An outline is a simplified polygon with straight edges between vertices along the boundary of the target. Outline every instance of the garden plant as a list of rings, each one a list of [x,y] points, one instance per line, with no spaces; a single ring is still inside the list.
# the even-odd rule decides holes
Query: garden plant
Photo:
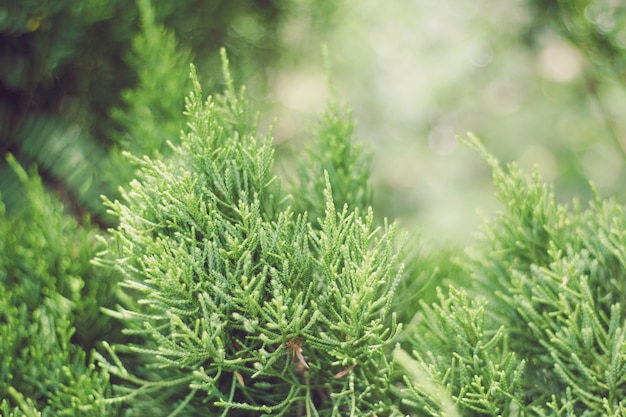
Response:
[[[0,201],[0,416],[626,416],[626,207],[616,199],[602,198],[592,182],[588,187],[596,197],[591,202],[560,202],[538,171],[525,172],[514,163],[501,164],[474,134],[463,135],[458,140],[490,169],[501,211],[484,219],[479,233],[464,251],[437,249],[398,222],[378,216],[371,179],[373,152],[356,138],[356,122],[329,81],[327,106],[312,127],[306,149],[287,161],[276,156],[272,125],[264,129],[245,89],[233,77],[226,49],[220,49],[221,77],[207,93],[190,51],[178,46],[175,35],[156,23],[151,3],[138,1],[142,30],[135,38],[128,64],[137,70],[137,84],[125,90],[110,116],[118,125],[116,144],[99,156],[102,210],[96,210],[97,219],[66,203],[62,193],[50,192],[36,168],[23,167],[11,152],[4,156],[24,196],[10,204]],[[160,56],[164,71],[144,70]]]

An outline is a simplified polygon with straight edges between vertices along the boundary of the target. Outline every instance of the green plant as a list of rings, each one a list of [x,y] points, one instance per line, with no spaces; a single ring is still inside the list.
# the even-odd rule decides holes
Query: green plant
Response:
[[[446,390],[449,400],[457,405],[464,415],[531,415],[576,416],[624,415],[625,405],[626,354],[624,309],[626,254],[626,229],[624,207],[613,201],[594,201],[587,210],[556,203],[551,188],[542,183],[538,173],[528,178],[512,163],[504,170],[475,138],[466,142],[481,153],[492,167],[499,198],[507,210],[492,221],[486,221],[482,236],[472,247],[462,261],[463,268],[473,279],[463,292],[453,288],[449,294],[440,293],[440,301],[432,306],[424,305],[409,336],[414,360],[404,360],[408,368],[416,367]],[[441,415],[442,402],[417,380],[410,384],[408,403],[431,415]]]
[[[395,226],[376,226],[371,209],[351,206],[352,196],[364,194],[365,176],[354,180],[334,151],[311,154],[325,179],[315,199],[283,191],[272,170],[273,154],[270,135],[259,136],[242,92],[236,91],[223,53],[226,92],[204,101],[198,79],[192,70],[193,90],[187,101],[188,128],[172,158],[164,162],[145,157],[132,159],[140,166],[141,174],[123,194],[124,202],[106,202],[121,224],[113,233],[110,264],[121,271],[127,301],[123,308],[108,312],[120,320],[125,332],[136,339],[133,343],[108,347],[109,359],[101,357],[106,370],[127,383],[117,391],[135,412],[175,415],[237,414],[305,415],[361,415],[365,413],[391,414],[399,412],[388,392],[393,370],[387,349],[400,330],[390,309],[399,270],[395,253]],[[351,121],[332,113],[321,120],[322,132],[338,132],[320,136],[321,148],[348,148]],[[335,207],[336,189],[346,204]],[[321,216],[311,223],[306,209]],[[296,211],[290,201],[308,204]],[[358,151],[351,160],[361,164]],[[172,407],[164,410],[165,399]]]
[[[10,155],[8,161],[25,187],[25,200],[15,215],[7,215],[4,205],[0,202],[0,400],[0,409],[3,415],[81,415],[115,415],[117,405],[97,402],[111,395],[108,374],[97,368],[91,352],[96,342],[103,338],[115,339],[116,332],[110,326],[111,319],[101,314],[99,307],[112,304],[114,285],[117,279],[110,271],[97,268],[89,263],[101,246],[95,238],[96,230],[86,218],[80,226],[73,217],[66,213],[61,202],[44,191],[40,178],[35,174],[28,175]]]
[[[148,0],[138,0],[143,25],[129,61],[139,76],[136,88],[123,93],[124,106],[112,111],[124,139],[125,160],[118,153],[88,171],[109,170],[98,178],[106,184],[125,183],[118,200],[112,192],[103,199],[119,225],[105,234],[92,225],[90,217],[72,215],[56,196],[48,193],[35,170],[29,175],[11,155],[6,160],[25,191],[10,210],[0,203],[0,413],[4,416],[103,415],[445,416],[626,416],[626,314],[626,221],[624,205],[598,197],[585,208],[560,204],[538,174],[525,175],[513,164],[502,167],[473,136],[463,142],[480,153],[491,167],[498,196],[506,209],[492,220],[486,219],[481,234],[464,254],[433,246],[417,234],[407,245],[395,225],[374,216],[370,178],[371,152],[352,142],[356,123],[333,95],[314,130],[315,140],[288,175],[295,179],[284,186],[275,174],[272,132],[260,133],[243,89],[236,89],[224,50],[221,54],[224,92],[205,99],[194,68],[191,72],[192,91],[185,101],[185,119],[177,113],[187,81],[182,79],[192,55],[159,23]],[[47,156],[52,167],[57,156],[72,154],[65,135]],[[147,71],[160,54],[164,64],[160,71]],[[260,34],[252,30],[239,35],[251,40]]]
[[[201,73],[219,73],[219,61],[216,52],[221,45],[228,44],[237,64],[236,69],[247,78],[256,77],[257,86],[263,86],[269,68],[279,61],[284,49],[280,33],[288,22],[312,14],[327,22],[332,10],[331,2],[320,0],[305,5],[275,0],[252,2],[246,0],[212,1],[182,0],[174,3],[162,0],[134,1],[59,0],[52,3],[46,0],[14,1],[0,7],[0,155],[10,152],[24,165],[36,164],[47,188],[59,191],[67,205],[77,212],[78,218],[87,212],[103,229],[112,225],[111,219],[105,217],[100,194],[117,197],[116,189],[130,179],[128,164],[120,165],[108,157],[120,147],[140,153],[168,152],[163,137],[173,140],[182,126],[178,126],[187,88],[187,65],[192,53]],[[22,192],[10,167],[0,160],[0,188],[9,211]]]

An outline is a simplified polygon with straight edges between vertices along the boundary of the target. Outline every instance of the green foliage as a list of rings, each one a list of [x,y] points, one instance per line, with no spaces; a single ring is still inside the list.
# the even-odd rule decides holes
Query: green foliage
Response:
[[[154,8],[149,0],[138,0],[137,5],[139,9],[141,21],[141,31],[133,39],[131,52],[126,59],[129,65],[135,72],[138,78],[137,83],[133,88],[122,91],[121,96],[124,105],[111,109],[111,117],[119,127],[111,133],[116,143],[105,161],[106,165],[102,170],[106,184],[127,184],[135,175],[135,168],[123,155],[123,151],[130,151],[137,155],[148,155],[156,157],[162,157],[171,153],[171,149],[167,142],[176,142],[183,127],[183,121],[180,116],[183,109],[185,96],[188,90],[188,70],[192,55],[189,49],[179,44],[173,32],[156,23]],[[102,193],[110,198],[119,198],[119,192]]]
[[[412,353],[418,364],[405,363],[405,368],[421,367],[420,378],[406,379],[408,389],[404,400],[412,409],[428,415],[438,416],[447,415],[453,402],[463,411],[461,415],[517,415],[517,411],[524,406],[521,378],[524,373],[525,362],[516,360],[515,353],[508,351],[508,336],[504,326],[497,327],[486,318],[486,303],[477,298],[470,298],[466,292],[451,288],[448,294],[439,291],[439,302],[429,306],[424,303],[418,316],[415,329],[409,329],[409,345],[414,349]],[[443,387],[449,393],[450,399],[440,392]],[[423,380],[431,381],[436,384],[434,389]]]
[[[97,369],[89,353],[95,342],[104,337],[114,337],[115,332],[110,328],[110,319],[100,313],[100,307],[111,303],[114,280],[113,272],[95,268],[89,262],[101,245],[95,239],[95,230],[85,218],[85,226],[77,224],[76,220],[65,212],[62,203],[45,193],[40,179],[34,174],[29,176],[13,158],[8,157],[9,163],[23,183],[26,191],[25,204],[13,215],[7,215],[4,205],[0,203],[0,395],[3,413],[21,415],[114,415],[116,407],[96,403],[110,395],[108,376]]]
[[[527,358],[538,403],[542,404],[546,392],[562,393],[556,397],[573,408],[578,416],[605,407],[615,413],[625,395],[623,382],[626,347],[623,342],[624,322],[623,306],[626,289],[620,277],[624,274],[626,242],[624,232],[624,208],[612,201],[594,201],[587,210],[569,210],[566,206],[555,203],[553,194],[536,175],[531,179],[522,177],[513,165],[508,176],[491,160],[495,181],[508,213],[486,228],[485,237],[478,245],[485,250],[481,255],[473,256],[471,269],[490,292],[508,306],[494,311],[509,318],[507,325],[521,346],[516,349],[521,357]],[[567,390],[575,394],[575,399],[565,399]],[[516,315],[510,309],[511,305],[517,309]]]
[[[71,2],[6,8],[11,19],[0,19],[0,34],[10,47],[0,65],[0,117],[4,149],[14,149],[20,159],[37,160],[44,178],[24,171],[12,155],[0,170],[0,187],[13,195],[0,205],[0,413],[4,416],[103,415],[466,416],[626,416],[626,360],[625,325],[626,218],[622,204],[597,197],[587,208],[557,204],[554,192],[537,174],[525,175],[512,163],[503,168],[474,137],[464,142],[488,160],[504,212],[485,223],[481,234],[464,254],[438,249],[418,235],[402,246],[396,226],[374,216],[370,178],[371,153],[352,142],[356,123],[333,96],[314,129],[315,140],[293,170],[295,180],[284,187],[275,173],[272,132],[260,133],[244,89],[236,89],[226,56],[222,52],[223,92],[205,99],[193,66],[190,83],[185,75],[193,54],[207,73],[218,60],[197,54],[204,41],[241,45],[233,54],[240,74],[254,73],[274,43],[282,14],[297,7],[276,1],[259,10],[242,2],[138,1],[139,32],[130,24],[137,11],[127,4],[94,0],[78,6]],[[612,62],[615,75],[623,74],[619,26],[607,26],[607,11],[622,13],[622,8],[599,1],[559,1],[570,38],[579,45],[604,45],[595,56]],[[77,55],[93,48],[94,35],[111,24],[107,16],[125,10],[111,61],[90,75]],[[104,192],[107,210],[120,224],[103,236],[83,211],[99,213],[92,196]],[[211,28],[201,28],[180,11],[211,10]],[[74,204],[67,207],[44,189],[46,181]],[[22,97],[47,97],[33,110]],[[63,99],[53,94],[71,84],[72,74],[79,74]],[[99,103],[84,101],[96,83]],[[100,76],[108,71],[119,76],[112,85]],[[333,6],[322,0],[318,12],[329,14]],[[119,183],[125,184],[118,194],[110,190]],[[30,58],[37,65],[22,72]],[[49,37],[49,52],[41,45]]]
[[[469,252],[462,266],[473,277],[472,294],[486,298],[480,303],[455,289],[447,295],[440,294],[440,301],[431,307],[425,305],[417,317],[410,344],[415,358],[424,368],[429,378],[444,387],[464,415],[555,415],[582,416],[623,415],[626,348],[624,341],[624,281],[626,240],[623,207],[612,201],[595,201],[585,211],[555,203],[552,190],[543,183],[537,173],[527,178],[513,163],[503,170],[474,138],[466,143],[479,151],[491,164],[499,198],[507,209],[494,220],[485,222],[483,234]],[[410,402],[431,415],[440,415],[441,403],[415,381],[409,390]]]
[[[398,411],[387,391],[393,371],[386,349],[401,329],[389,311],[398,270],[394,246],[395,227],[375,225],[372,211],[347,206],[337,210],[333,195],[334,187],[348,187],[345,170],[326,173],[323,192],[324,212],[315,225],[310,223],[306,212],[294,211],[272,170],[273,154],[270,135],[258,136],[242,91],[236,91],[223,54],[226,91],[203,102],[201,88],[192,70],[194,89],[187,101],[188,130],[169,161],[134,158],[142,173],[123,194],[124,202],[106,201],[112,212],[120,218],[120,227],[113,231],[110,263],[123,273],[127,305],[109,313],[121,320],[127,334],[137,338],[137,343],[109,347],[109,359],[102,358],[104,368],[127,383],[118,392],[136,413],[198,415],[214,414],[329,415],[361,415],[367,411],[390,415]],[[348,149],[350,121],[335,118],[333,145]],[[354,181],[350,189],[360,196],[363,183]],[[320,154],[319,166],[332,154]]]
[[[298,169],[301,181],[285,191],[275,174],[271,133],[260,135],[243,90],[236,90],[223,52],[224,93],[205,99],[192,66],[193,91],[186,100],[187,129],[179,142],[169,142],[170,156],[127,156],[137,168],[137,177],[122,192],[122,201],[104,199],[119,223],[95,263],[109,267],[95,270],[89,260],[99,248],[93,229],[79,225],[64,214],[62,204],[43,193],[42,183],[11,162],[28,191],[29,204],[19,220],[4,214],[2,314],[2,410],[5,415],[124,413],[135,415],[422,415],[580,416],[623,415],[625,366],[623,272],[626,264],[623,205],[598,199],[585,210],[556,203],[552,189],[536,173],[528,178],[513,163],[503,169],[474,137],[465,142],[483,155],[492,168],[498,196],[507,210],[493,220],[486,220],[482,235],[454,265],[450,253],[435,255],[422,249],[419,239],[402,248],[397,244],[396,225],[378,224],[369,205],[369,154],[351,144],[354,122],[332,102],[316,129],[317,138]],[[112,272],[123,275],[118,308],[110,306]],[[433,296],[432,285],[446,278],[450,286]],[[88,354],[99,339],[103,342],[93,361]],[[110,316],[125,335],[110,332]],[[129,94],[129,105],[148,96]],[[109,374],[117,381],[111,392]],[[46,360],[52,368],[36,366]],[[103,305],[108,316],[98,314]]]
[[[203,74],[219,73],[219,59],[215,59],[217,48],[229,44],[238,64],[237,68],[246,78],[257,77],[258,84],[262,85],[268,68],[278,59],[282,50],[279,36],[283,21],[307,14],[310,9],[328,10],[316,1],[300,9],[290,2],[277,1],[251,2],[245,0],[219,1],[144,1],[58,0],[10,1],[0,7],[0,155],[10,151],[24,165],[36,164],[47,186],[61,191],[64,199],[78,214],[89,213],[93,220],[107,228],[113,221],[104,215],[100,195],[116,196],[117,187],[128,182],[132,174],[126,164],[120,164],[117,156],[110,158],[111,150],[116,156],[118,147],[152,155],[156,152],[168,152],[164,139],[175,140],[182,126],[178,125],[187,89],[187,66],[193,54]],[[0,189],[10,212],[14,200],[19,200],[22,189],[13,185],[15,179],[10,168],[0,161]]]
[[[141,21],[141,32],[132,39],[132,52],[127,58],[127,62],[137,75],[137,84],[131,89],[123,91],[121,96],[125,106],[113,109],[111,115],[120,127],[120,139],[115,141],[122,144],[137,155],[152,155],[156,153],[168,153],[167,141],[178,137],[182,128],[180,114],[184,106],[184,99],[188,89],[188,67],[191,61],[191,51],[178,43],[173,33],[155,22],[155,12],[150,0],[137,0]]]
[[[351,142],[355,126],[349,110],[340,108],[334,98],[328,105],[317,124],[314,133],[318,139],[308,150],[308,159],[299,165],[299,189],[297,194],[294,198],[294,204],[299,212],[308,212],[311,223],[321,217],[326,210],[324,206],[325,172],[327,172],[332,184],[332,195],[334,203],[340,207],[347,205],[353,209],[367,210],[372,203],[372,191],[369,183],[370,175],[371,153],[366,151],[362,145],[356,145]]]

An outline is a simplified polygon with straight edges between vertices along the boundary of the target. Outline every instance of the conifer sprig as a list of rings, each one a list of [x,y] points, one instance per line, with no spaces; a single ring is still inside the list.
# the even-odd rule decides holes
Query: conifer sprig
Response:
[[[501,199],[507,210],[496,221],[485,225],[485,238],[481,242],[482,256],[471,258],[470,270],[484,277],[487,290],[501,301],[494,311],[510,329],[512,339],[518,340],[517,354],[528,361],[529,392],[535,393],[539,410],[550,400],[544,397],[547,392],[555,393],[558,402],[573,407],[576,415],[604,410],[613,410],[610,415],[623,406],[624,385],[615,382],[624,381],[626,346],[623,342],[624,326],[623,296],[626,286],[621,278],[626,264],[626,224],[624,208],[613,201],[592,202],[588,210],[570,209],[564,205],[555,203],[553,191],[544,185],[536,172],[532,178],[524,177],[513,164],[506,173],[491,159],[495,182]],[[510,314],[510,306],[515,306],[516,314]],[[484,266],[493,264],[493,270]]]
[[[359,415],[370,412],[393,415],[398,408],[388,393],[393,368],[388,358],[388,347],[401,329],[389,309],[400,268],[395,253],[395,226],[375,224],[372,210],[345,206],[338,212],[334,200],[335,178],[355,194],[363,193],[364,182],[325,174],[322,192],[325,209],[314,226],[307,213],[287,205],[288,197],[273,173],[273,152],[270,134],[258,138],[256,124],[251,120],[244,90],[237,91],[229,72],[226,56],[223,51],[225,92],[205,100],[193,66],[191,74],[193,89],[185,104],[189,127],[168,161],[131,157],[140,167],[141,175],[123,194],[124,202],[105,200],[112,213],[121,220],[109,249],[117,260],[107,261],[124,274],[124,306],[108,313],[120,319],[133,343],[107,347],[108,357],[100,356],[104,368],[127,383],[118,389],[119,397],[110,401],[125,401],[137,412],[192,415],[220,414],[227,415]],[[351,139],[347,123],[337,119],[336,146],[347,147]],[[163,398],[178,399],[169,410],[162,410]]]
[[[424,377],[435,383],[438,387],[445,387],[453,402],[463,411],[463,415],[515,415],[515,411],[524,407],[522,381],[525,365],[524,361],[517,360],[515,353],[508,350],[509,343],[505,327],[494,327],[486,317],[486,302],[480,299],[472,298],[464,291],[452,287],[445,293],[439,288],[439,302],[430,306],[423,304],[418,320],[418,329],[411,333],[410,345],[414,347],[413,355],[424,368]],[[432,395],[438,393],[420,381],[406,381],[410,383],[405,401],[410,404],[414,410],[420,410],[434,416],[442,416],[447,414],[445,397]]]
[[[66,212],[61,201],[45,191],[41,178],[35,172],[27,173],[10,153],[6,159],[25,188],[24,198],[12,213],[8,213],[0,197],[0,414],[6,416],[74,415],[78,416],[115,415],[119,406],[103,401],[112,394],[108,374],[97,368],[91,353],[97,339],[114,336],[110,328],[111,319],[100,314],[100,306],[111,304],[112,288],[117,282],[111,272],[95,268],[90,261],[100,246],[94,238],[97,232],[86,217],[81,225]]]
[[[555,203],[553,190],[541,182],[539,175],[525,176],[513,163],[503,169],[475,137],[471,137],[466,143],[483,155],[492,168],[498,196],[506,209],[493,220],[485,222],[482,236],[462,263],[462,268],[473,276],[472,284],[465,290],[474,296],[484,297],[484,302],[478,304],[457,290],[452,290],[431,307],[424,305],[411,329],[413,356],[429,374],[431,380],[444,387],[463,415],[533,415],[584,416],[623,415],[626,371],[625,316],[623,307],[625,286],[626,218],[623,206],[609,200],[592,202],[586,211]],[[408,388],[406,401],[429,415],[441,415],[443,403],[421,384],[413,382]]]
[[[341,107],[333,96],[314,128],[314,133],[317,139],[308,149],[307,157],[299,166],[299,181],[297,193],[294,199],[294,206],[300,211],[308,211],[311,222],[315,224],[316,219],[322,217],[326,208],[324,204],[325,177],[324,172],[328,173],[332,186],[333,200],[338,207],[342,207],[347,204],[351,209],[358,208],[366,212],[372,203],[372,192],[370,182],[370,172],[372,152],[361,144],[355,144],[352,140],[356,126],[349,109]]]

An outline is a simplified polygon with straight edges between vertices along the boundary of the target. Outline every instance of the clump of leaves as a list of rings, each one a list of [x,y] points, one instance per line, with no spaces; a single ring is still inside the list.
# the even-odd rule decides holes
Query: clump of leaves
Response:
[[[23,200],[15,203],[15,212],[8,213],[0,200],[0,399],[0,409],[3,415],[71,415],[75,416],[114,415],[118,405],[98,402],[111,395],[108,374],[99,371],[90,352],[98,339],[115,335],[110,326],[111,318],[101,315],[100,307],[111,303],[116,279],[109,271],[99,269],[90,264],[90,260],[101,247],[96,238],[96,230],[86,218],[82,225],[66,212],[60,200],[45,192],[40,178],[34,173],[29,175],[10,154],[7,159],[24,186]]]
[[[346,195],[365,195],[364,181],[352,180],[350,171],[338,166],[332,150],[314,155],[323,169],[320,195],[324,212],[312,222],[305,206],[292,207],[290,201],[310,201],[296,189],[292,195],[283,190],[273,171],[272,134],[259,135],[243,91],[236,91],[223,50],[225,92],[204,100],[198,79],[192,67],[193,90],[186,102],[187,129],[179,145],[173,145],[173,157],[165,161],[131,157],[140,167],[140,176],[123,193],[123,201],[105,201],[120,222],[109,248],[111,256],[103,254],[99,261],[109,263],[124,274],[125,305],[109,313],[120,320],[133,343],[108,347],[108,358],[100,357],[104,367],[123,381],[115,401],[125,401],[135,413],[155,415],[329,415],[398,414],[398,408],[388,391],[393,369],[387,349],[401,329],[389,308],[400,271],[395,254],[396,226],[377,225],[371,209],[335,204],[335,189]],[[350,141],[351,121],[329,116],[321,120],[322,141],[326,147],[343,147]],[[320,204],[316,199],[308,208],[315,213]]]
[[[626,218],[623,206],[613,201],[596,200],[585,210],[556,203],[553,190],[542,182],[538,174],[526,177],[514,163],[502,168],[474,137],[465,142],[480,152],[492,167],[498,196],[506,209],[493,220],[485,222],[482,235],[461,262],[463,269],[473,277],[472,284],[463,290],[453,289],[432,306],[423,305],[410,332],[412,355],[402,360],[407,369],[417,369],[435,388],[418,379],[408,380],[405,401],[428,415],[441,415],[451,403],[465,415],[539,415],[578,416],[625,415],[626,359],[624,299],[626,295]]]

